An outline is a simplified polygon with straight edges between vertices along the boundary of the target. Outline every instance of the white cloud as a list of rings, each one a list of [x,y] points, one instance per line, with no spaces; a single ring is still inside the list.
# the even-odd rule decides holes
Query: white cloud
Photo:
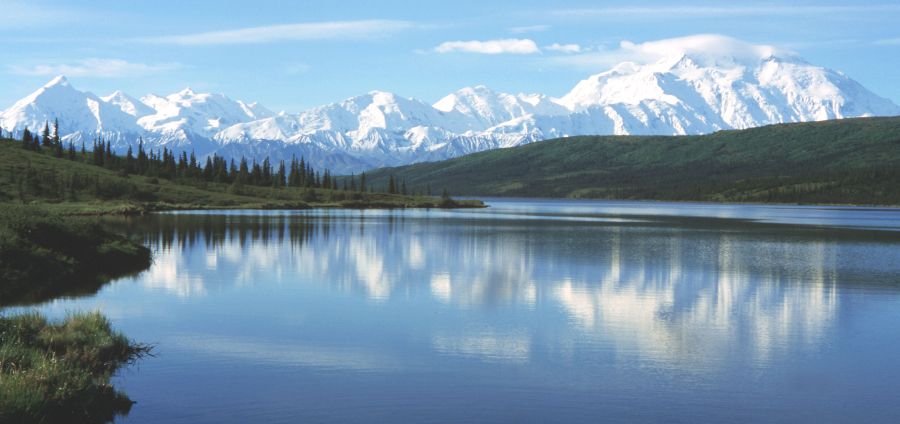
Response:
[[[39,5],[32,1],[10,0],[4,0],[2,6],[2,15],[3,23],[0,27],[0,30],[14,28],[29,28],[36,25],[44,25],[48,22],[52,22],[55,24],[67,23],[82,20],[90,20],[96,18],[96,14],[92,15],[87,13],[70,9],[57,5],[52,7]]]
[[[558,16],[577,17],[607,17],[611,18],[634,17],[660,17],[667,18],[676,16],[681,17],[712,17],[735,16],[763,16],[827,14],[886,12],[900,12],[900,5],[886,5],[819,6],[763,4],[751,6],[670,6],[648,7],[608,7],[567,9],[557,10],[551,13]]]
[[[61,64],[15,65],[7,66],[11,73],[22,75],[37,76],[49,76],[63,74],[72,77],[85,77],[106,78],[129,77],[153,74],[182,68],[182,64],[174,63],[153,64],[135,63],[120,59],[88,58],[76,62]]]
[[[793,52],[768,45],[756,45],[726,36],[711,34],[702,34],[690,36],[637,43],[629,41],[622,41],[616,49],[598,49],[570,55],[550,57],[546,59],[551,63],[569,66],[576,66],[592,69],[608,68],[623,62],[633,62],[641,64],[652,63],[661,59],[681,54],[690,54],[696,57],[733,57],[737,60],[744,61],[758,60],[771,55],[793,55]]]
[[[462,52],[484,54],[529,54],[540,53],[540,50],[535,42],[529,39],[500,39],[496,40],[476,41],[451,41],[445,42],[435,47],[434,51],[441,53]]]
[[[884,39],[875,41],[875,44],[882,45],[900,45],[900,38],[893,38],[891,39]]]
[[[540,25],[520,26],[512,27],[508,29],[510,33],[516,34],[520,34],[538,32],[543,32],[549,30],[551,27],[548,25],[544,25],[542,24]]]
[[[386,35],[420,26],[408,21],[388,20],[358,20],[354,21],[340,21],[301,23],[265,26],[228,30],[144,38],[135,40],[140,42],[163,44],[192,45],[253,44],[291,41],[299,41],[337,39],[355,39],[378,38]]]
[[[310,64],[300,63],[294,63],[296,64],[291,64],[284,67],[284,72],[289,75],[295,75],[304,73],[308,72],[311,68]]]
[[[580,53],[582,50],[581,46],[577,44],[563,44],[555,43],[545,47],[546,50],[559,52],[564,53]]]

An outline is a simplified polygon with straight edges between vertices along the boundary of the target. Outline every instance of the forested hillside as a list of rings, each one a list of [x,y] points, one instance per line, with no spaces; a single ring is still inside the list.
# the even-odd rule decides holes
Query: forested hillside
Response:
[[[702,136],[652,137],[615,136],[566,138],[474,154],[446,161],[375,170],[368,173],[371,184],[382,185],[390,178],[404,181],[412,187],[430,187],[436,191],[446,188],[453,195],[687,200],[710,201],[860,204],[900,205],[900,117],[851,119],[776,125],[738,131],[724,131]]]

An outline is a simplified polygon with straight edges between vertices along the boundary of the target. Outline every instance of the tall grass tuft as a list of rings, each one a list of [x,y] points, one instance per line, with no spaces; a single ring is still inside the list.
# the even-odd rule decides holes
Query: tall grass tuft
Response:
[[[13,316],[0,316],[0,423],[98,423],[109,422],[116,416],[128,414],[133,402],[123,393],[116,390],[110,383],[110,378],[117,370],[151,354],[151,347],[133,342],[112,328],[107,318],[97,312],[74,314],[59,322],[51,322],[39,314],[29,313]]]

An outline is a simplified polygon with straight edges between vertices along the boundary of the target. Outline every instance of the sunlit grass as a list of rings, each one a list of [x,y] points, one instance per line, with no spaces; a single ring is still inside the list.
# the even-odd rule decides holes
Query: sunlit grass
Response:
[[[0,422],[92,423],[110,421],[114,416],[128,413],[132,404],[125,394],[116,390],[110,383],[111,376],[122,367],[131,364],[150,353],[151,347],[129,341],[123,334],[112,329],[110,323],[102,314],[96,313],[73,314],[58,322],[52,322],[35,312],[14,316],[0,316]]]

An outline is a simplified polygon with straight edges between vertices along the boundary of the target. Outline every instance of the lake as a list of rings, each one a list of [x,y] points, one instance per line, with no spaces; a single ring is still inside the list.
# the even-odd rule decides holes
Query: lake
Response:
[[[156,259],[146,272],[112,282],[90,297],[56,300],[33,308],[57,317],[76,310],[102,310],[129,338],[156,344],[156,354],[115,377],[117,386],[138,402],[124,423],[485,422],[900,422],[900,209],[692,204],[688,203],[489,199],[484,210],[345,210],[185,212],[116,220],[112,223],[145,238]]]

